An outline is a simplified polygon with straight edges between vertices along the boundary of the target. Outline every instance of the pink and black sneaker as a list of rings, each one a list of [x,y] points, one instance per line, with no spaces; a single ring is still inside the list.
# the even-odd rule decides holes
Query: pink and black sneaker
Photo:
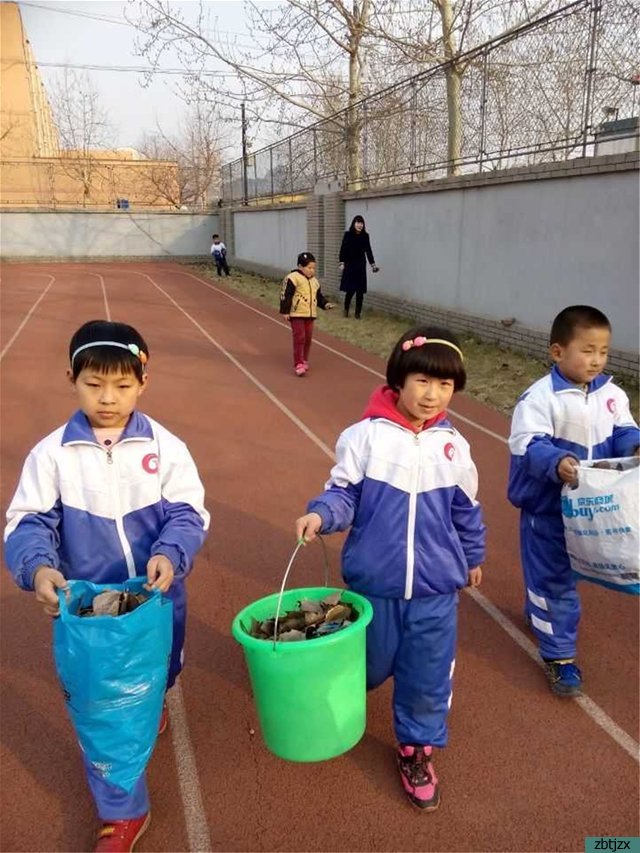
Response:
[[[432,763],[432,746],[402,745],[398,746],[397,759],[402,784],[406,794],[412,804],[424,811],[433,811],[437,809],[440,803],[440,795],[438,783]]]

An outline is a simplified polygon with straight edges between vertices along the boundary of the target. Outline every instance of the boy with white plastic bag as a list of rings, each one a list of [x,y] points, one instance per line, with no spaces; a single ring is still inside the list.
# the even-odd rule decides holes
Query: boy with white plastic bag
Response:
[[[550,373],[535,383],[522,395],[514,411],[509,442],[511,457],[508,492],[509,500],[521,510],[521,555],[526,591],[526,615],[537,640],[551,690],[558,696],[578,696],[582,689],[582,675],[576,663],[576,649],[580,607],[575,578],[566,545],[561,499],[563,484],[576,485],[580,461],[612,459],[637,455],[640,444],[640,431],[630,413],[628,397],[603,371],[607,361],[611,337],[611,326],[607,317],[595,307],[578,305],[565,308],[553,321],[550,338],[550,356],[555,363]]]

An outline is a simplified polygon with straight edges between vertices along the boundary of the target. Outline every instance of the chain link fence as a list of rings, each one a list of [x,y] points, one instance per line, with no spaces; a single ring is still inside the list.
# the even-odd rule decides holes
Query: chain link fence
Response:
[[[640,104],[640,5],[633,0],[578,0],[541,19],[503,35],[456,58],[370,96],[353,106],[254,154],[225,165],[222,170],[223,199],[227,203],[294,196],[309,192],[319,179],[342,179],[351,190],[524,165],[592,155],[598,129],[604,121],[638,116]]]

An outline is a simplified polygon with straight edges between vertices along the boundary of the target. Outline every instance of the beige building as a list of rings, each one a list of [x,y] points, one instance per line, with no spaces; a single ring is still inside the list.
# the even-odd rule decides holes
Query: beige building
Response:
[[[73,151],[60,148],[59,137],[48,98],[24,28],[18,4],[14,2],[1,2],[0,7],[0,205],[4,207],[75,207],[112,208],[118,206],[118,199],[125,199],[131,208],[175,208],[178,195],[176,177],[177,165],[173,162],[146,159],[133,149]]]

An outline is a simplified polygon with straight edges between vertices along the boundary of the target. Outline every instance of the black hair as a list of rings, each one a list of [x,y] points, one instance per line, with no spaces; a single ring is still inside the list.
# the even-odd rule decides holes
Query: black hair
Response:
[[[120,370],[124,373],[133,373],[141,383],[145,372],[145,366],[140,357],[124,348],[109,346],[91,346],[77,354],[71,363],[74,352],[84,345],[100,341],[108,341],[128,345],[133,344],[145,355],[145,364],[149,357],[149,349],[145,341],[136,329],[127,324],[101,320],[94,320],[86,323],[77,330],[71,339],[69,347],[69,357],[74,382],[82,370],[91,368],[103,373],[110,373]]]
[[[351,232],[356,233],[355,226],[356,222],[362,222],[363,226],[362,232],[358,232],[363,234],[366,233],[366,224],[364,219],[361,215],[357,215],[353,217],[349,230]]]
[[[315,256],[310,252],[303,252],[298,255],[297,262],[298,267],[305,267],[312,262],[316,262]]]
[[[403,387],[408,374],[419,373],[443,379],[452,379],[454,383],[454,391],[462,390],[466,383],[466,372],[462,357],[453,347],[443,343],[430,343],[412,347],[407,350],[403,350],[403,344],[408,341],[412,341],[419,337],[448,341],[460,350],[460,343],[457,337],[447,329],[433,326],[417,326],[404,333],[395,345],[389,358],[386,371],[387,384],[396,391]]]
[[[578,328],[586,329],[593,328],[606,328],[611,332],[611,324],[606,315],[598,309],[591,306],[581,305],[567,306],[556,317],[553,322],[550,334],[550,344],[558,344],[562,346],[567,346],[575,336]]]
[[[217,238],[219,238],[219,235],[217,234],[213,234],[212,237],[213,241],[214,240]]]

